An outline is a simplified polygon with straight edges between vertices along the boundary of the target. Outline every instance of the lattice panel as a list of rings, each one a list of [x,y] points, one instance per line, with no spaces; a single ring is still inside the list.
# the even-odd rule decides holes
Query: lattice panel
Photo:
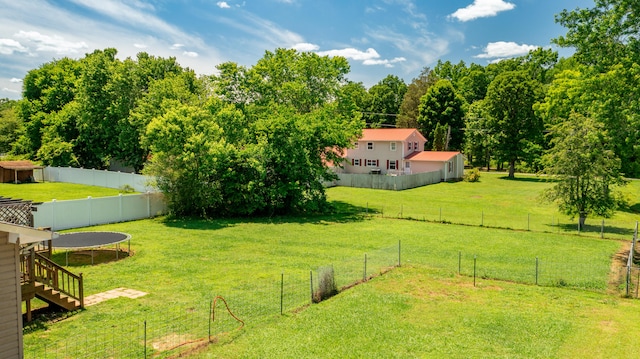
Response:
[[[33,226],[32,201],[16,200],[0,196],[0,220],[9,223],[26,226]]]

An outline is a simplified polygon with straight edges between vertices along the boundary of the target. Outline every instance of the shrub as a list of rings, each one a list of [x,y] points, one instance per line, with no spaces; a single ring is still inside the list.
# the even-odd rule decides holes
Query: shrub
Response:
[[[120,186],[119,189],[120,193],[131,193],[135,192],[135,189],[131,186],[127,184]]]
[[[334,268],[330,266],[319,268],[319,276],[318,289],[314,292],[313,301],[317,303],[327,299],[337,294],[338,290],[335,281]]]
[[[480,173],[478,169],[474,168],[464,172],[463,180],[466,182],[478,182],[480,179]]]

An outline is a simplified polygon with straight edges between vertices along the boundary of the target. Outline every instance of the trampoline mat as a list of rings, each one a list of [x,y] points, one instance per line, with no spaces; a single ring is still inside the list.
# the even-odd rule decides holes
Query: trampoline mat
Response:
[[[72,232],[74,233],[61,234],[59,237],[52,240],[52,246],[55,248],[82,248],[99,247],[112,244],[116,244],[127,240],[131,237],[129,234],[116,232]]]

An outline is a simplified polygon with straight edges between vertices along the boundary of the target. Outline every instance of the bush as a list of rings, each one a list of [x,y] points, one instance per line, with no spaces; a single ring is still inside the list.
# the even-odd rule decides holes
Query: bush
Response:
[[[134,193],[135,191],[135,189],[131,186],[127,184],[126,184],[119,187],[119,192],[122,193]]]
[[[313,301],[317,303],[327,299],[337,294],[338,290],[335,281],[334,268],[330,266],[319,268],[319,276],[318,289],[314,292]]]
[[[466,182],[478,182],[480,179],[480,173],[478,169],[474,168],[464,172],[463,180]]]

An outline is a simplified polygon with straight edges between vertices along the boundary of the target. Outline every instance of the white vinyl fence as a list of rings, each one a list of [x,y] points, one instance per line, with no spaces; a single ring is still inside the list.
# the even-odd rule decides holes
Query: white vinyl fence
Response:
[[[54,230],[59,230],[135,220],[157,216],[167,212],[163,194],[158,192],[148,192],[143,194],[135,194],[96,198],[87,197],[87,199],[58,201],[54,200],[37,205],[37,210],[33,212],[34,222],[34,227],[48,227]]]
[[[60,182],[90,185],[102,187],[120,189],[126,186],[130,186],[135,192],[153,192],[156,190],[150,184],[153,179],[152,177],[131,173],[115,172],[104,170],[89,169],[66,167],[49,167],[44,168],[43,172],[34,171],[34,177],[36,181],[49,182]]]
[[[59,230],[149,218],[166,213],[166,205],[164,201],[164,195],[160,192],[156,192],[149,186],[150,177],[135,174],[75,168],[46,167],[42,178],[36,177],[36,181],[76,183],[118,189],[128,185],[136,191],[144,193],[95,198],[89,197],[85,199],[58,201],[54,200],[37,205],[33,213],[34,221],[34,227],[48,227],[54,230]]]
[[[376,189],[395,190],[403,190],[441,182],[441,171],[434,171],[414,174],[394,176],[386,175],[364,174],[350,174],[338,173],[339,180],[325,184],[328,186],[339,186]]]

